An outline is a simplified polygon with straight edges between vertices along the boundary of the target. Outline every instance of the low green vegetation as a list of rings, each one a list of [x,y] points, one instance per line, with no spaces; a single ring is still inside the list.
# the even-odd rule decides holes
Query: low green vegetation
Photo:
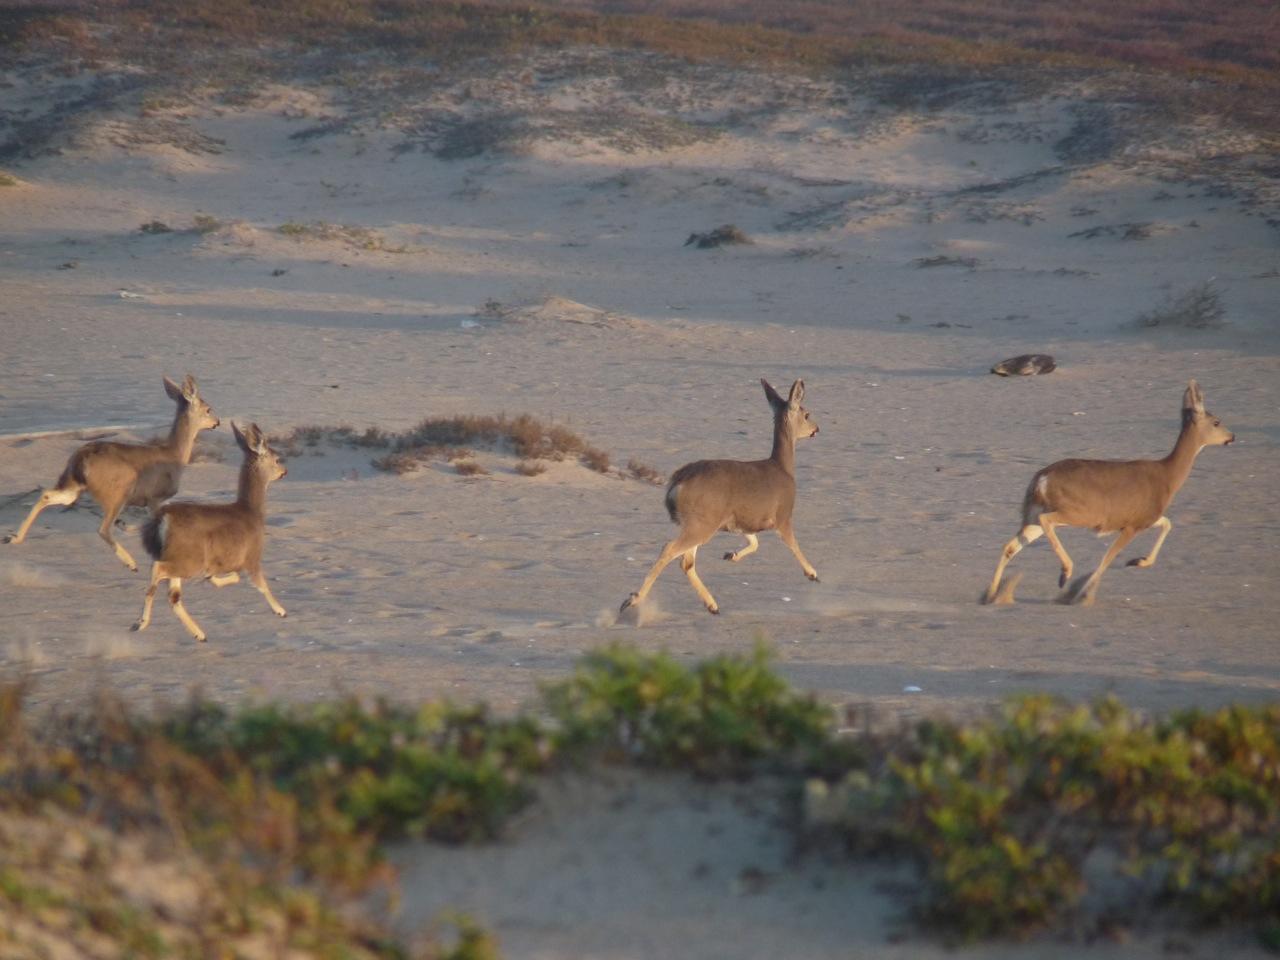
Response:
[[[122,956],[190,956],[195,944],[214,942],[314,957],[407,958],[411,955],[354,905],[387,879],[379,848],[404,836],[454,843],[492,840],[537,793],[540,776],[552,770],[621,763],[735,780],[762,774],[796,798],[794,827],[812,840],[845,844],[852,855],[903,855],[919,865],[917,915],[942,933],[962,939],[1017,934],[1078,919],[1091,883],[1108,891],[1087,922],[1112,927],[1161,905],[1196,923],[1253,925],[1263,943],[1280,942],[1280,705],[1146,717],[1110,700],[1079,707],[1044,697],[1022,698],[975,722],[929,720],[854,736],[836,734],[833,711],[780,679],[763,649],[686,665],[667,655],[613,645],[587,654],[569,676],[545,685],[537,702],[514,716],[440,703],[412,707],[350,699],[307,705],[264,704],[230,708],[201,700],[146,718],[107,702],[90,714],[27,725],[21,685],[0,688],[0,901],[25,945],[90,936],[116,943]],[[425,960],[491,960],[499,955],[493,938],[461,916]],[[122,882],[100,883],[109,866],[112,878],[168,869],[183,877],[160,901]]]
[[[278,226],[278,232],[299,241],[337,241],[360,250],[393,253],[405,253],[410,250],[406,245],[391,246],[387,244],[385,237],[376,231],[362,226],[339,224],[322,221],[303,223],[290,221]]]

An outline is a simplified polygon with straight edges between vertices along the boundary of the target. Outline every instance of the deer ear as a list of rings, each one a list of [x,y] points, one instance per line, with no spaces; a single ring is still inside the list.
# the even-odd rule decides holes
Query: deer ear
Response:
[[[188,373],[184,378],[182,386],[182,393],[185,399],[189,401],[194,400],[198,395],[198,388],[193,376]]]
[[[778,408],[785,407],[787,404],[770,384],[762,377],[761,382],[767,398],[772,407]]]
[[[264,455],[267,450],[266,440],[256,422],[249,425],[248,438],[254,452],[260,455]]]
[[[237,444],[246,452],[250,452],[252,449],[245,435],[234,421],[231,421],[231,428]]]
[[[1184,394],[1183,403],[1184,410],[1192,410],[1198,413],[1204,413],[1204,404],[1203,395],[1195,380],[1191,379]]]
[[[183,389],[175,382],[166,376],[163,377],[164,389],[169,397],[176,402],[184,399]]]
[[[788,401],[788,405],[793,408],[801,406],[805,391],[804,381],[798,378],[793,384],[790,390]]]

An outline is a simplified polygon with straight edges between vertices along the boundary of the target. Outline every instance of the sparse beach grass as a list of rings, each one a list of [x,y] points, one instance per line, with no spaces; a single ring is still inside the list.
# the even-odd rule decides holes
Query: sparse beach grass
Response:
[[[474,461],[472,447],[481,447],[516,456],[525,465],[541,460],[560,461],[574,457],[595,472],[609,473],[611,461],[607,452],[589,443],[577,433],[562,425],[546,423],[528,414],[511,417],[500,415],[467,415],[427,418],[411,429],[393,434],[372,426],[361,432],[350,426],[304,426],[271,440],[285,456],[296,455],[306,448],[315,448],[326,442],[335,445],[387,450],[385,454],[374,459],[371,463],[380,470],[396,473],[410,472],[422,463],[435,460],[458,461],[454,467],[465,476],[486,472]],[[529,466],[517,466],[517,472],[528,477],[545,471]]]

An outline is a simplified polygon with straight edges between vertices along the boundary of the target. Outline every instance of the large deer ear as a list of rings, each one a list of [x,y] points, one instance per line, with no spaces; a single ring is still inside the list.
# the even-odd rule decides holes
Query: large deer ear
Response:
[[[185,399],[182,387],[166,376],[163,377],[164,388],[168,396],[176,402],[181,401]]]
[[[256,423],[250,423],[248,430],[248,439],[254,452],[260,455],[264,455],[267,451],[267,446],[266,441],[259,427]]]
[[[804,381],[798,378],[793,384],[789,392],[788,405],[792,408],[798,408],[802,403],[805,391]]]
[[[1184,394],[1183,403],[1184,410],[1190,410],[1202,414],[1205,412],[1203,395],[1195,380],[1191,379]]]
[[[182,393],[185,399],[192,401],[198,397],[198,388],[193,376],[188,373],[184,378],[182,386]]]
[[[252,448],[245,435],[234,421],[231,421],[231,428],[237,444],[246,452],[251,452]]]
[[[785,407],[787,403],[765,379],[761,377],[761,382],[770,405],[776,409]]]

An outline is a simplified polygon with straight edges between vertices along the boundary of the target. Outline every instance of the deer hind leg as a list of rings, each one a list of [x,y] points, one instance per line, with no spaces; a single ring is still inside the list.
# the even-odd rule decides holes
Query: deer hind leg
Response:
[[[126,549],[114,539],[112,532],[115,521],[123,506],[123,502],[108,506],[104,504],[104,516],[98,532],[100,537],[111,546],[119,559],[132,571],[136,572],[138,568],[136,562]]]
[[[1058,537],[1056,533],[1056,527],[1062,525],[1056,513],[1045,513],[1038,516],[1039,524],[1042,528],[1047,539],[1059,560],[1062,567],[1059,580],[1059,588],[1063,587],[1071,577],[1073,570],[1073,563]]]
[[[133,624],[132,630],[137,631],[144,630],[149,625],[154,597],[160,581],[168,578],[168,574],[159,560],[152,564],[150,581],[144,599],[142,613],[138,621]]]
[[[175,613],[186,628],[196,640],[202,642],[206,641],[207,636],[187,611],[182,602],[182,583],[181,578],[171,577],[169,581],[169,600]]]
[[[792,525],[789,521],[777,528],[778,535],[789,548],[799,563],[807,578],[812,581],[818,582],[819,578],[816,571],[804,556],[795,537]]]
[[[691,584],[710,613],[718,615],[719,611],[717,602],[701,580],[696,571],[695,565],[697,546],[694,546],[683,554],[681,558],[681,567]]]
[[[1004,545],[1001,556],[991,582],[981,601],[984,604],[992,604],[997,598],[1004,571],[1010,561],[1026,546],[1038,539],[1044,532],[1043,528],[1035,524],[1025,524],[1017,534]]]
[[[54,488],[43,490],[26,518],[16,532],[3,538],[3,542],[21,544],[38,516],[47,507],[53,505],[65,505],[69,506],[75,503],[84,489],[76,484],[62,489]]]
[[[623,611],[642,602],[647,596],[656,580],[662,571],[670,562],[690,549],[695,548],[706,542],[710,535],[699,536],[682,529],[678,535],[664,546],[657,560],[651,568],[639,590],[631,594],[622,604],[619,610]]]
[[[283,618],[287,616],[287,612],[276,600],[272,594],[269,587],[264,574],[260,568],[251,574],[251,581],[264,597],[276,615]]]
[[[1153,525],[1162,528],[1151,550],[1146,556],[1129,560],[1125,566],[1136,566],[1142,568],[1146,568],[1154,565],[1160,550],[1172,527],[1172,523],[1167,517],[1162,515]]]
[[[1060,602],[1069,603],[1079,603],[1084,606],[1092,606],[1095,602],[1098,585],[1103,574],[1116,556],[1141,531],[1133,528],[1125,528],[1108,550],[1099,565],[1091,574],[1076,581],[1060,598]]]
[[[758,537],[753,533],[746,533],[745,537],[747,541],[747,545],[737,551],[731,551],[724,554],[723,559],[733,562],[737,562],[749,555],[755,552],[758,548]]]

